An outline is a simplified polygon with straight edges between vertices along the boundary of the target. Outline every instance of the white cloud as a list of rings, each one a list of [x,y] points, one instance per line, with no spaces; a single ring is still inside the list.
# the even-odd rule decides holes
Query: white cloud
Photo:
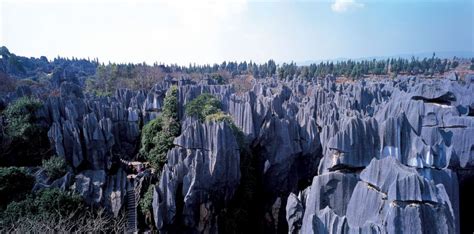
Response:
[[[331,9],[335,12],[340,13],[348,11],[348,10],[361,8],[365,7],[363,3],[359,3],[354,0],[335,0],[335,2],[331,5]]]

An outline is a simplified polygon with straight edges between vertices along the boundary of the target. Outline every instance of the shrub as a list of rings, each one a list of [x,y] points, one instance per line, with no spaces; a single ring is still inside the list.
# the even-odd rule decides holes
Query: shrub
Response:
[[[50,189],[44,189],[35,194],[31,194],[23,200],[11,202],[4,211],[3,216],[6,222],[13,222],[21,217],[36,218],[40,216],[48,217],[52,219],[61,216],[65,216],[83,210],[85,206],[82,197],[77,194],[60,190],[56,188],[52,188]]]
[[[34,200],[33,198],[30,194],[26,199],[18,201],[14,201],[8,204],[6,208],[1,214],[0,222],[0,226],[3,230],[6,226],[9,226],[17,220],[23,217],[26,218],[31,218],[32,214],[36,214],[38,212],[37,211],[34,205]]]
[[[54,156],[46,160],[43,160],[42,165],[47,175],[53,180],[59,178],[64,175],[67,171],[66,163],[64,159],[58,156]]]
[[[34,177],[28,174],[24,168],[12,167],[5,168],[1,167],[0,170],[0,207],[2,207],[14,200],[20,200],[24,198],[31,190],[34,184]]]
[[[219,112],[206,116],[206,121],[226,122],[230,127],[232,129],[233,133],[236,138],[238,144],[241,149],[244,147],[245,142],[245,138],[244,134],[241,130],[234,122],[231,116],[221,111],[217,111]]]
[[[38,100],[30,97],[22,97],[11,103],[7,107],[2,113],[5,120],[5,133],[3,136],[3,141],[9,143],[4,145],[0,151],[0,166],[35,166],[40,165],[43,157],[49,151],[50,147],[49,141],[47,135],[47,128],[40,123],[40,120],[35,113],[42,105]]]
[[[0,232],[8,232],[17,231],[21,232],[34,230],[36,232],[50,232],[54,231],[65,232],[70,232],[74,231],[79,232],[106,232],[110,231],[123,232],[125,227],[125,217],[122,212],[116,220],[110,215],[105,214],[103,210],[96,210],[86,209],[85,203],[80,195],[70,192],[63,191],[56,188],[51,189],[45,189],[29,196],[24,200],[10,203],[0,217]]]
[[[153,194],[154,188],[154,184],[150,184],[147,190],[143,196],[140,200],[139,204],[141,213],[144,214],[145,214],[151,210],[152,208]]]
[[[171,86],[167,92],[166,96],[164,100],[163,108],[162,113],[165,117],[170,118],[177,119],[178,117],[178,90],[177,86]]]
[[[6,130],[8,135],[14,138],[22,139],[26,141],[33,137],[34,137],[42,131],[41,127],[36,123],[36,118],[35,113],[42,105],[39,101],[33,98],[27,97],[22,97],[17,100],[9,105],[4,112],[6,118],[8,123]]]
[[[203,93],[185,105],[185,111],[188,116],[196,117],[197,118],[202,121],[204,121],[206,117],[206,116],[210,115],[215,114],[221,110],[221,104],[219,100],[215,97],[212,95],[208,93]]]
[[[61,215],[63,216],[84,208],[84,201],[80,195],[72,192],[67,192],[56,188],[46,189],[42,190],[35,195],[34,204],[39,214],[46,214],[54,216],[57,215]]]
[[[178,91],[176,86],[172,86],[168,91],[165,98],[162,112],[160,116],[146,124],[142,129],[141,144],[139,152],[146,160],[150,162],[150,165],[158,171],[160,171],[162,167],[166,162],[166,152],[173,147],[173,139],[180,134],[180,125],[178,119],[178,99],[177,101]]]
[[[121,212],[116,219],[102,209],[98,210],[86,210],[82,212],[75,212],[66,216],[58,216],[54,217],[42,216],[23,216],[11,222],[5,222],[5,216],[0,222],[0,233],[30,233],[33,229],[35,233],[69,233],[73,232],[82,233],[125,233],[126,219],[125,212]]]
[[[206,116],[205,119],[207,121],[228,122],[226,123],[233,124],[233,121],[231,116],[224,113],[225,112],[219,111],[217,113],[211,114]]]
[[[142,130],[141,139],[141,143],[140,154],[145,155],[152,150],[155,146],[156,142],[154,141],[154,137],[162,131],[162,129],[163,121],[161,116],[159,116],[159,117],[152,120],[145,125],[143,126]]]

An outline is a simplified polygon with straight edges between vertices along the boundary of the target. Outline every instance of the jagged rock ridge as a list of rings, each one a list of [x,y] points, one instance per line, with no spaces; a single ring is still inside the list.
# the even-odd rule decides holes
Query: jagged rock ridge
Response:
[[[201,93],[210,93],[221,100],[224,111],[232,116],[234,122],[243,132],[251,150],[258,158],[257,174],[263,189],[260,219],[265,232],[320,233],[373,232],[415,232],[460,233],[459,198],[458,182],[472,175],[464,172],[474,170],[474,85],[469,81],[435,80],[401,77],[396,79],[366,80],[340,83],[331,76],[316,82],[264,79],[255,81],[250,91],[237,93],[232,85],[217,85],[209,82],[195,83],[184,80],[177,81],[179,97],[179,116],[182,123],[181,135],[175,139],[155,190],[153,202],[155,225],[161,231],[219,232],[218,219],[219,210],[224,209],[240,185],[240,162],[239,147],[230,127],[225,123],[208,122],[202,123],[186,117],[183,106]],[[57,155],[64,157],[75,172],[54,185],[65,187],[64,183],[69,183],[92,204],[103,205],[115,214],[122,208],[127,187],[126,173],[114,167],[120,159],[131,160],[135,155],[142,125],[159,115],[165,93],[172,81],[163,81],[147,92],[141,91],[118,90],[113,97],[97,98],[85,96],[75,84],[63,83],[60,97],[50,97],[40,112],[50,125],[49,138]],[[45,182],[41,186],[54,186]]]

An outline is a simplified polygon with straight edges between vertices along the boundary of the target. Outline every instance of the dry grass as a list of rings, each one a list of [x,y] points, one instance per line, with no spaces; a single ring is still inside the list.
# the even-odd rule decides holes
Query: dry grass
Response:
[[[114,218],[102,209],[96,211],[90,210],[83,213],[74,212],[66,216],[52,217],[48,216],[44,216],[32,219],[27,217],[21,218],[7,226],[0,227],[0,233],[24,233],[33,232],[37,233],[70,232],[78,232],[80,233],[91,232],[95,233],[102,232],[124,233],[126,229],[126,216],[124,212],[120,213],[118,217]]]

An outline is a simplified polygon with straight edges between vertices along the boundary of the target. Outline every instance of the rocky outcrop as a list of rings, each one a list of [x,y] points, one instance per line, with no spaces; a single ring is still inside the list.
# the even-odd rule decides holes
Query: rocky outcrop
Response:
[[[313,180],[313,184],[304,190],[306,199],[300,200],[292,194],[288,199],[286,210],[291,213],[287,214],[289,230],[294,233],[301,221],[301,229],[295,232],[310,233],[344,233],[348,232],[395,233],[459,233],[459,191],[456,170],[472,170],[472,154],[474,147],[473,120],[470,107],[474,101],[472,85],[448,80],[425,80],[404,77],[391,81],[363,82],[335,84],[331,79],[323,80],[316,90],[318,104],[315,109],[316,120],[320,123],[319,135],[321,143],[324,147],[318,174]],[[320,115],[320,110],[324,111],[327,115]],[[303,207],[304,216],[299,219]],[[354,178],[349,180],[341,178]]]
[[[402,77],[392,80],[367,80],[339,83],[331,76],[316,82],[264,80],[256,81],[250,91],[236,94],[231,86],[187,83],[179,88],[181,107],[201,93],[211,93],[222,101],[223,109],[232,116],[237,126],[243,131],[252,150],[259,158],[259,174],[264,192],[262,219],[269,221],[270,232],[281,231],[281,219],[285,218],[290,232],[313,232],[318,230],[332,233],[340,231],[361,232],[383,232],[388,230],[387,222],[406,222],[389,218],[401,209],[407,201],[417,203],[421,208],[414,213],[427,212],[426,206],[437,207],[437,218],[446,220],[445,231],[459,231],[458,205],[455,170],[471,170],[474,145],[473,138],[473,85],[452,80],[427,80],[414,77]],[[395,180],[376,181],[378,177],[367,176],[378,161],[388,174]],[[414,222],[431,222],[429,216],[415,215],[408,219]],[[413,195],[410,190],[428,189],[428,195]],[[389,187],[396,184],[392,191],[399,194],[389,201]],[[419,196],[431,196],[431,200],[406,200]],[[356,217],[351,213],[355,209],[365,215]],[[398,182],[397,175],[412,175]],[[403,204],[389,212],[390,204]],[[366,207],[361,207],[361,200],[372,202]],[[344,187],[344,192],[337,192],[338,185]],[[359,201],[351,204],[351,209],[347,208],[350,200]],[[304,199],[299,195],[303,190],[307,193]],[[338,200],[339,204],[331,204],[332,199]],[[422,232],[426,227],[420,226],[417,230]],[[386,213],[374,215],[375,210]],[[287,215],[276,215],[283,210]],[[386,157],[396,162],[386,162]],[[335,177],[327,181],[326,177]]]
[[[239,148],[233,131],[227,122],[212,122],[201,123],[187,119],[183,127],[182,134],[174,140],[175,147],[168,152],[168,161],[163,168],[159,185],[155,187],[153,199],[153,207],[156,226],[160,231],[167,232],[177,231],[182,232],[195,232],[214,233],[218,231],[217,214],[232,198],[240,182],[240,157]]]
[[[349,232],[394,233],[423,233],[427,232],[446,233],[453,233],[457,232],[456,225],[457,210],[453,208],[451,200],[456,198],[456,194],[449,197],[443,184],[438,181],[425,178],[414,169],[403,165],[393,157],[387,157],[383,159],[373,159],[369,166],[360,173],[360,178],[352,174],[333,172],[327,173],[316,177],[308,191],[308,195],[304,203],[304,216],[302,220],[302,233],[345,233]],[[302,207],[299,203],[296,207]]]
[[[161,232],[219,232],[219,212],[233,199],[241,181],[239,147],[231,127],[226,123],[200,123],[187,117],[184,110],[186,103],[203,93],[209,93],[221,100],[223,111],[231,116],[235,124],[244,134],[248,150],[255,156],[255,177],[259,186],[258,217],[265,232],[317,233],[376,232],[425,232],[454,233],[460,232],[459,213],[460,206],[458,180],[470,180],[474,167],[474,86],[469,80],[449,79],[421,79],[414,77],[341,82],[329,76],[315,81],[263,79],[253,81],[253,88],[244,92],[237,92],[232,85],[218,85],[211,79],[195,82],[184,78],[180,80],[167,79],[148,91],[119,90],[111,97],[91,97],[83,94],[75,83],[61,81],[60,96],[47,99],[40,115],[50,126],[48,134],[55,153],[64,158],[71,168],[69,176],[55,182],[41,182],[37,186],[66,186],[69,177],[76,191],[83,195],[90,204],[102,205],[115,214],[121,209],[128,184],[125,171],[116,170],[120,159],[131,160],[136,156],[141,126],[159,115],[166,91],[173,82],[178,84],[179,117],[182,127],[181,135],[174,140],[174,146],[167,154],[167,162],[161,171],[159,182],[154,190],[153,212],[156,226]],[[30,94],[29,89],[19,89],[13,97]]]
[[[103,206],[117,216],[124,202],[126,191],[131,185],[126,179],[126,175],[123,170],[119,169],[115,174],[108,175],[104,170],[86,170],[76,175],[74,184],[72,186],[73,189],[84,198],[85,202],[93,206]]]
[[[247,141],[255,154],[259,155],[258,171],[262,179],[261,183],[264,188],[264,200],[265,212],[260,217],[273,217],[275,212],[284,214],[287,197],[290,192],[297,192],[299,184],[309,184],[313,176],[317,174],[320,156],[322,151],[317,123],[314,113],[315,98],[310,95],[305,83],[296,83],[287,84],[270,79],[257,82],[249,92],[243,93],[236,93],[231,85],[187,85],[179,88],[180,105],[184,106],[190,100],[202,93],[210,93],[221,100],[223,110],[231,115],[235,123],[245,135]],[[279,215],[278,220],[271,218],[268,224],[269,227],[286,226],[285,215]],[[275,206],[276,202],[280,205]]]
[[[111,97],[89,97],[84,95],[81,88],[75,84],[67,82],[61,82],[60,97],[49,97],[40,111],[44,114],[44,118],[49,124],[48,136],[55,154],[64,158],[75,174],[74,189],[83,196],[90,205],[102,205],[111,213],[117,216],[125,201],[124,197],[129,183],[126,178],[126,173],[122,170],[117,170],[120,165],[120,159],[128,160],[133,159],[136,155],[140,134],[140,126],[157,116],[161,109],[166,91],[171,85],[165,82],[156,85],[153,89],[147,92],[142,91],[134,92],[127,90],[119,90]]]

